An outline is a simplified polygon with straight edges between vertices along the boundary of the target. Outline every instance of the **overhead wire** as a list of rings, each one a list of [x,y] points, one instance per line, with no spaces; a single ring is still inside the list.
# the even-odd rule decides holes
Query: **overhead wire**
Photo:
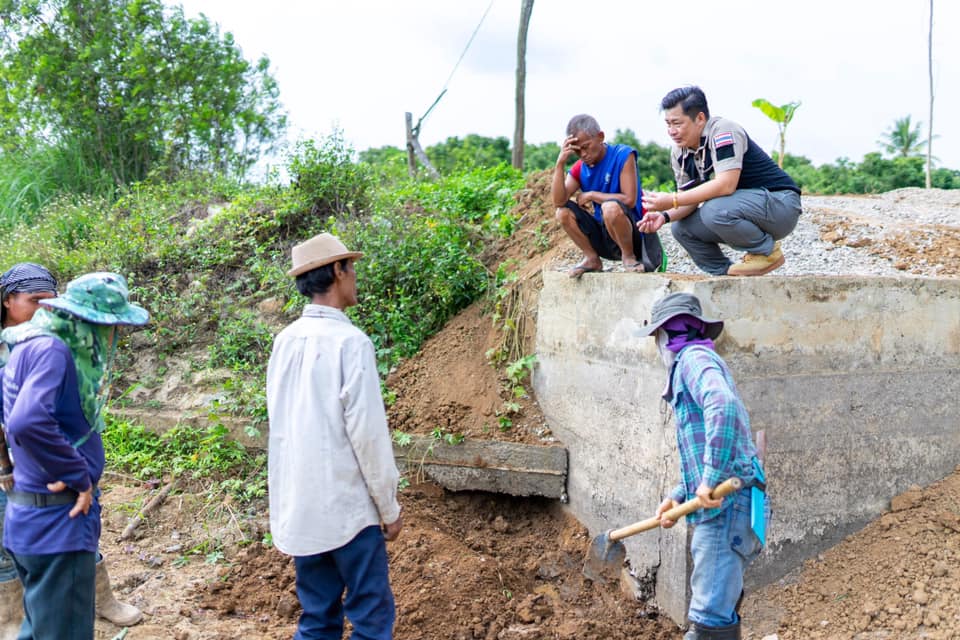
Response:
[[[491,0],[472,33],[459,57],[446,80],[440,93],[423,115],[418,120],[416,125],[413,129],[413,134],[418,136],[421,124],[448,90],[448,86],[451,80],[465,56],[493,5],[495,0]]]

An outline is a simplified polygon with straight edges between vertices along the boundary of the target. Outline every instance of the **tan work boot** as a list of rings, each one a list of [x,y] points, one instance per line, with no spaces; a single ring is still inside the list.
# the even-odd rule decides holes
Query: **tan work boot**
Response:
[[[0,583],[0,640],[16,640],[22,625],[23,615],[23,593],[21,584],[18,579],[13,579]]]
[[[784,256],[780,248],[780,243],[776,242],[770,255],[754,254],[747,253],[741,263],[731,265],[728,269],[727,274],[731,276],[756,276],[763,275],[772,271],[783,265],[785,261]]]
[[[134,606],[117,601],[114,596],[104,561],[102,559],[96,566],[95,612],[98,616],[107,620],[118,626],[124,627],[133,626],[142,620],[142,612]]]

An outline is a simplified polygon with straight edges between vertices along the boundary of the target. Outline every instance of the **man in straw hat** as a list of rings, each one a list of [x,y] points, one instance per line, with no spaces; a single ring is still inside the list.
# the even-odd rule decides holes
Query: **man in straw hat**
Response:
[[[704,508],[687,516],[687,523],[694,526],[690,549],[694,566],[691,578],[690,627],[684,640],[740,640],[739,604],[743,593],[743,571],[762,549],[766,515],[763,472],[752,440],[748,415],[726,363],[716,352],[713,343],[723,329],[723,321],[704,318],[699,299],[689,293],[671,293],[653,304],[651,322],[638,331],[639,336],[655,336],[659,355],[669,371],[663,397],[674,409],[682,480],[655,510],[662,526],[668,528],[676,524],[662,516],[666,511],[687,500],[699,497]],[[741,478],[745,488],[721,500],[710,496],[713,488],[730,477]]]
[[[31,320],[4,330],[2,337],[12,350],[2,378],[5,427],[15,463],[13,489],[8,492],[3,543],[13,558],[23,587],[24,620],[18,638],[59,638],[72,639],[93,638],[95,610],[95,569],[101,525],[97,485],[104,467],[104,452],[100,434],[104,425],[101,412],[108,395],[111,365],[117,342],[118,325],[145,325],[150,315],[142,308],[129,302],[127,285],[122,275],[95,272],[70,281],[62,297],[45,298]]]
[[[267,372],[267,404],[270,422],[268,474],[271,530],[275,547],[295,559],[297,593],[303,609],[294,640],[341,638],[344,614],[353,623],[353,638],[368,640],[391,639],[395,613],[393,595],[389,583],[385,541],[397,538],[403,525],[396,495],[399,475],[396,467],[381,394],[373,342],[344,315],[344,310],[358,303],[354,261],[363,254],[349,251],[337,237],[325,232],[293,248],[290,275],[295,277],[298,290],[310,299],[301,317],[276,336]]]

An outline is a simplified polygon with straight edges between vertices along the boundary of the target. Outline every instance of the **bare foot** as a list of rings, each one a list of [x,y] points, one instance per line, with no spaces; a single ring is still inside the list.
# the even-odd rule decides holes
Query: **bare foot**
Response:
[[[596,263],[591,263],[587,260],[584,260],[570,269],[568,273],[569,277],[575,279],[579,279],[584,273],[591,272],[600,272],[603,270],[602,263],[598,262]]]

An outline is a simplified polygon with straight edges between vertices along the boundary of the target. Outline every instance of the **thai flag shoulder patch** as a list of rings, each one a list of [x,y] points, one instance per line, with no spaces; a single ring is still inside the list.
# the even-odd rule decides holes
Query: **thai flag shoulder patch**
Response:
[[[722,147],[734,144],[734,138],[732,132],[723,132],[725,133],[720,133],[714,136],[713,140],[714,142],[714,147],[718,149]]]

